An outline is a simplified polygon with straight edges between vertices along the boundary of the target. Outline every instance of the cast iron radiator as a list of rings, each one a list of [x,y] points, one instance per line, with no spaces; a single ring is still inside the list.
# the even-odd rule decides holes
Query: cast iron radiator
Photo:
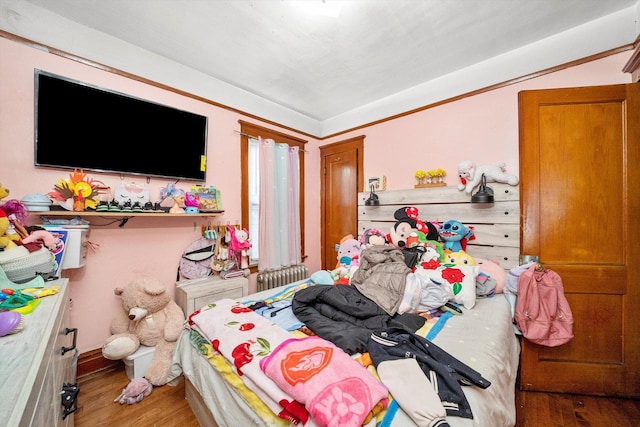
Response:
[[[261,291],[274,288],[285,285],[308,278],[308,269],[303,265],[295,265],[280,268],[278,269],[259,272],[257,276],[257,291]]]

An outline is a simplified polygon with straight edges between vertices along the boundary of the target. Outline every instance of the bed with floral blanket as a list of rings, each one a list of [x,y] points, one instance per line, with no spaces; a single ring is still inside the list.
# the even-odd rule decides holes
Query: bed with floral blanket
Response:
[[[435,322],[427,322],[416,334],[426,337],[453,356],[478,372],[492,384],[485,389],[473,386],[464,386],[464,392],[473,413],[473,419],[449,416],[446,421],[452,426],[515,426],[515,385],[519,356],[519,344],[510,325],[511,316],[510,305],[503,295],[496,296],[478,301],[471,311],[462,307],[463,315],[444,314]],[[174,357],[174,375],[184,374],[187,384],[187,398],[202,425],[237,426],[254,425],[258,426],[293,425],[274,411],[265,398],[264,388],[255,388],[260,379],[247,383],[247,374],[238,377],[235,367],[213,348],[211,342],[195,329],[188,329],[181,335]],[[416,425],[391,397],[385,409],[379,412],[368,422],[373,426],[411,426]],[[375,368],[356,357],[353,362],[366,366],[375,379]],[[263,295],[249,297],[247,306]],[[303,333],[295,332],[292,336],[303,337]],[[314,425],[312,419],[304,425]]]
[[[175,349],[171,379],[184,374],[186,397],[201,426],[286,426],[290,425],[381,426],[515,426],[515,388],[520,349],[512,324],[512,307],[505,294],[496,293],[467,304],[463,292],[455,302],[461,313],[446,312],[435,318],[416,323],[415,318],[389,317],[383,312],[372,314],[374,322],[382,322],[384,333],[372,335],[367,345],[376,351],[362,353],[363,346],[349,348],[350,343],[325,339],[309,329],[299,317],[300,307],[325,294],[352,297],[353,286],[315,284],[309,279],[280,288],[268,290],[234,300],[225,299],[192,312]],[[441,192],[445,210],[452,210],[452,199],[461,205],[461,221],[474,225],[478,238],[467,252],[485,258],[498,260],[506,270],[517,265],[517,233],[513,233],[512,219],[502,220],[507,211],[517,219],[517,191],[496,195],[496,204],[478,211],[449,189]],[[428,197],[421,192],[381,193],[382,209],[386,209],[385,193],[389,204],[388,212],[362,212],[362,228],[386,226],[382,221],[375,222],[376,214],[383,218],[411,197],[420,209],[426,211],[438,208],[428,205],[440,203],[432,192]],[[412,344],[413,359],[394,359],[393,352]],[[443,279],[451,272],[442,270],[415,273]],[[512,235],[503,245],[495,241],[506,234]],[[434,363],[426,371],[423,364]],[[469,284],[459,283],[464,291]],[[313,306],[316,311],[326,310]]]

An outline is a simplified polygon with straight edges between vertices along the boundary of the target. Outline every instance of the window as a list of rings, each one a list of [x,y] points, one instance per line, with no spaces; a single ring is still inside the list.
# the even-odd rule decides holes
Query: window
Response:
[[[304,148],[307,141],[253,124],[245,122],[240,120],[241,130],[241,161],[242,189],[241,193],[242,203],[242,225],[248,229],[252,243],[253,242],[250,255],[250,263],[252,272],[256,271],[259,257],[259,199],[259,178],[260,174],[258,164],[257,138],[271,139],[278,143],[285,143],[291,146],[297,146],[300,150],[300,214],[302,259],[304,259]]]

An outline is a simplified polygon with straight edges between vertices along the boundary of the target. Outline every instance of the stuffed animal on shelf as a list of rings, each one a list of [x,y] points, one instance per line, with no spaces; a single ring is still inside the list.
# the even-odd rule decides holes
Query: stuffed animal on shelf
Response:
[[[487,165],[477,166],[473,161],[463,161],[458,164],[458,173],[460,180],[458,187],[460,191],[464,190],[467,194],[471,194],[474,188],[481,184],[483,174],[487,182],[491,182],[506,183],[515,187],[519,182],[519,177],[506,173],[506,163],[501,163],[494,165]]]
[[[443,248],[452,252],[456,252],[462,250],[466,250],[467,241],[476,239],[472,227],[468,227],[464,225],[459,221],[455,220],[449,220],[442,224],[439,233],[441,240],[443,240]]]
[[[199,197],[195,194],[187,192],[185,195],[184,199],[185,211],[187,213],[199,213],[200,211],[200,202]]]
[[[153,386],[160,386],[166,384],[172,360],[174,347],[183,328],[185,317],[181,309],[174,300],[163,283],[157,279],[150,277],[141,277],[133,280],[123,288],[115,288],[114,294],[121,297],[122,309],[115,313],[111,323],[111,336],[107,338],[102,348],[102,355],[109,360],[121,360],[133,354],[142,345],[155,348],[154,355],[144,376]]]

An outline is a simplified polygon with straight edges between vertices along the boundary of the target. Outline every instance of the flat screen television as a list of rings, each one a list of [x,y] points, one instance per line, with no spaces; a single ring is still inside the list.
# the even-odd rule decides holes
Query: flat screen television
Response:
[[[38,166],[133,175],[202,182],[206,181],[207,117],[91,85],[36,69],[35,74],[35,165]]]

